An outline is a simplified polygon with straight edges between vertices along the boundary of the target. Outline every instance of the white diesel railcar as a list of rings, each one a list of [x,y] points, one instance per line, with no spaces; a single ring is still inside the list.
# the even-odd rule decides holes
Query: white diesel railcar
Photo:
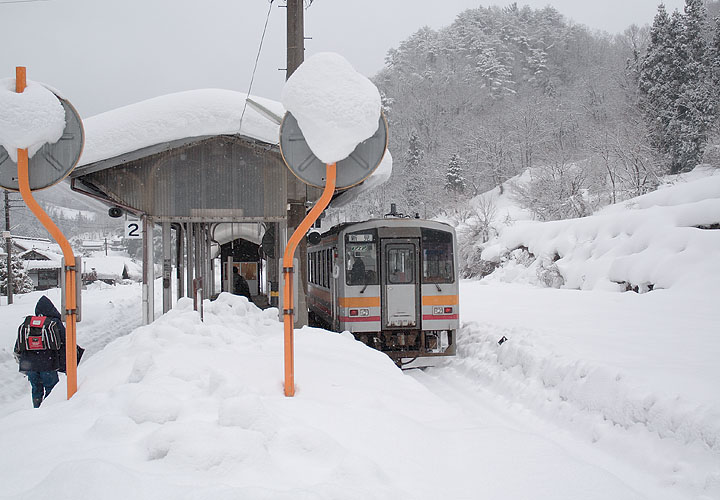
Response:
[[[348,331],[365,344],[386,353],[400,366],[419,358],[454,355],[456,351],[456,336],[459,324],[459,312],[456,239],[453,227],[439,222],[408,218],[386,218],[339,225],[312,239],[308,246],[308,304],[311,322],[338,332]]]

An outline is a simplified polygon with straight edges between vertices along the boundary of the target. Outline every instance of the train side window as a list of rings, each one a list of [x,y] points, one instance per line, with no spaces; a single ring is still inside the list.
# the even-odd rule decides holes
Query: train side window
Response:
[[[318,252],[314,252],[313,269],[313,282],[316,284],[320,284],[319,268],[318,263],[319,258],[319,254]]]
[[[321,277],[320,282],[321,286],[327,288],[327,281],[326,264],[326,260],[327,256],[325,251],[321,251],[320,254],[321,259],[319,263],[320,265],[320,275]]]
[[[450,283],[454,282],[454,266],[453,243],[452,233],[438,230],[424,228],[422,231],[422,260],[423,282],[428,283]]]
[[[317,252],[313,252],[312,257],[312,276],[311,281],[315,284],[317,284],[318,280],[317,279]]]
[[[311,283],[314,283],[313,279],[314,275],[313,271],[314,263],[314,253],[310,253],[308,261],[308,278]]]
[[[325,249],[326,255],[326,266],[325,270],[326,274],[326,288],[330,288],[330,279],[332,275],[332,254],[331,249],[327,249],[326,251]]]
[[[313,266],[314,266],[313,275],[314,282],[315,284],[319,284],[318,263],[318,254],[319,253],[315,252]]]

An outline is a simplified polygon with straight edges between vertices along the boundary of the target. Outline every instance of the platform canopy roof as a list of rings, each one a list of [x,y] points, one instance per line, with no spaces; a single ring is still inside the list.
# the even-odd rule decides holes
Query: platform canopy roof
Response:
[[[170,143],[188,138],[221,135],[240,135],[270,144],[279,144],[279,124],[273,118],[281,119],[285,111],[279,102],[250,95],[250,100],[259,105],[246,104],[247,94],[224,89],[202,89],[176,93],[157,97],[103,113],[83,120],[85,131],[85,146],[79,162],[80,167],[163,143]],[[268,109],[268,114],[258,110],[259,106]]]
[[[200,89],[160,96],[84,119],[85,145],[78,165],[70,176],[82,191],[108,203],[133,208],[136,213],[146,213],[154,217],[213,221],[235,224],[217,228],[218,241],[239,236],[255,241],[263,235],[249,225],[246,232],[243,223],[275,220],[284,216],[287,193],[284,178],[287,174],[279,152],[279,124],[286,111],[280,102],[231,90],[215,89]],[[370,181],[352,189],[352,200],[361,192],[388,179],[391,170],[391,157],[387,153],[383,163]],[[346,191],[337,201],[349,198]]]

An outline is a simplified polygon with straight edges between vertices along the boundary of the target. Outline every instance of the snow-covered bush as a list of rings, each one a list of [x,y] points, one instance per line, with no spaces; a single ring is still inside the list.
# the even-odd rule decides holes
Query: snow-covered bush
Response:
[[[15,253],[12,253],[11,262],[11,266],[13,281],[13,293],[26,293],[32,291],[34,288],[34,284],[32,280],[29,276],[20,259]],[[0,261],[0,294],[5,295],[7,294],[8,273],[7,270],[7,259],[5,255]]]
[[[519,205],[535,214],[538,219],[546,221],[586,216],[593,212],[589,202],[586,198],[586,172],[575,165],[563,164],[565,165],[548,165],[531,169],[529,180],[523,183],[517,183],[513,185],[514,196]]]
[[[482,277],[493,272],[498,264],[482,260],[481,255],[485,244],[492,238],[497,237],[497,231],[493,226],[497,212],[496,205],[492,198],[478,197],[474,205],[464,211],[462,219],[463,230],[458,233],[458,247],[460,259],[460,275],[465,278]]]
[[[536,274],[540,282],[546,286],[552,288],[560,288],[565,284],[565,280],[555,262],[544,258],[540,258],[537,265]]]

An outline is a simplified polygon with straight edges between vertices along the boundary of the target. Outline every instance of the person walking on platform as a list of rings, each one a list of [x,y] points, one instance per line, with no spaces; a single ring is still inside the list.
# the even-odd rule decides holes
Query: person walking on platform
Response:
[[[65,328],[61,320],[61,316],[50,299],[43,295],[36,304],[34,316],[27,316],[18,329],[18,335],[14,348],[14,354],[19,366],[19,371],[27,376],[31,384],[33,407],[38,408],[42,402],[50,393],[59,380],[58,371],[65,372]]]
[[[248,283],[242,275],[238,271],[237,267],[233,266],[233,293],[237,295],[242,295],[246,297],[250,302],[253,302],[251,294]]]

